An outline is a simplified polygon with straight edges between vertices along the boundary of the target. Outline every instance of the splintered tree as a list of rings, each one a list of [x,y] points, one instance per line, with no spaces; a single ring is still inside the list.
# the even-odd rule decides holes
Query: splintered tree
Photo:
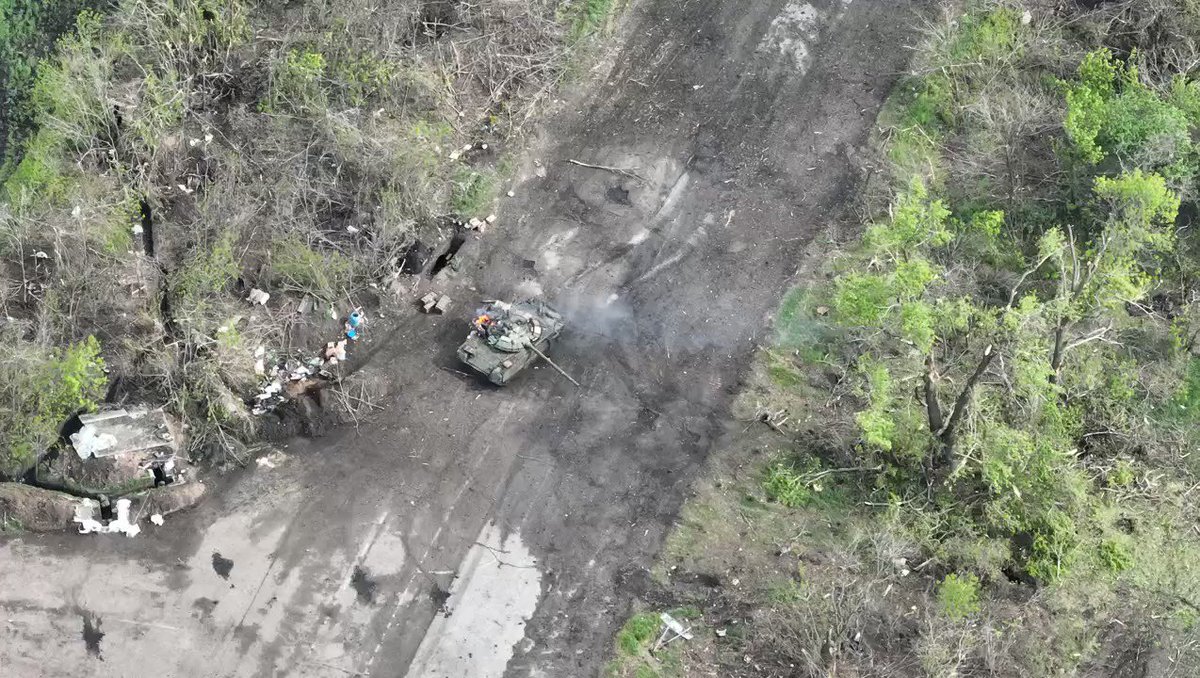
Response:
[[[1119,341],[1120,328],[1132,322],[1126,308],[1145,299],[1161,258],[1174,245],[1171,229],[1180,202],[1160,176],[1136,171],[1095,179],[1085,225],[1049,229],[1027,247],[1033,253],[1026,259],[1023,243],[1005,240],[1004,214],[991,210],[956,219],[942,201],[931,198],[922,183],[914,183],[893,203],[888,219],[870,226],[864,238],[862,265],[835,280],[834,313],[853,341],[864,407],[857,415],[863,452],[883,455],[895,468],[907,469],[955,495],[984,498],[979,509],[991,527],[1034,535],[1029,569],[1049,578],[1060,568],[1073,540],[1073,515],[1082,506],[1083,473],[1072,460],[1094,375],[1115,370],[1131,357]]]

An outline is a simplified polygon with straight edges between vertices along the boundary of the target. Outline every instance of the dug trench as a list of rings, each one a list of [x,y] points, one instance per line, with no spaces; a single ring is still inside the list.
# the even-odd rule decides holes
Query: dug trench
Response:
[[[0,604],[17,629],[0,649],[0,664],[35,673],[66,676],[93,658],[79,640],[78,617],[62,619],[65,599],[105,617],[104,669],[123,675],[147,675],[144,656],[159,656],[153,675],[292,676],[366,675],[581,676],[596,674],[708,451],[742,428],[730,420],[730,403],[801,257],[832,226],[862,175],[855,157],[869,135],[878,107],[905,66],[911,28],[931,2],[828,1],[742,5],[715,0],[645,0],[630,9],[611,59],[544,124],[494,228],[458,249],[459,270],[443,288],[457,301],[449,316],[422,316],[407,301],[368,329],[373,370],[386,371],[395,395],[384,413],[319,439],[292,442],[280,462],[233,477],[207,503],[142,539],[81,541],[71,534],[1,543]],[[571,324],[552,356],[583,385],[577,388],[544,366],[534,366],[503,390],[448,368],[477,296],[506,298],[540,294],[562,310]],[[17,579],[33,567],[62,573],[28,585]],[[214,567],[213,553],[232,563],[223,577]],[[205,616],[194,613],[199,600],[214,601]]]

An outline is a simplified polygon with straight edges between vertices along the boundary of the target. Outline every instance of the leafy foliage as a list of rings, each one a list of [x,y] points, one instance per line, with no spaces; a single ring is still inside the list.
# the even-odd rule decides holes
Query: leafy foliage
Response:
[[[104,396],[107,380],[104,361],[100,354],[100,344],[94,337],[90,336],[61,350],[47,349],[8,336],[5,359],[0,362],[0,392],[4,394],[5,405],[0,412],[0,474],[12,476],[23,470],[57,440],[59,429],[74,412],[93,410]]]
[[[960,575],[953,573],[946,576],[940,584],[937,592],[938,600],[944,614],[953,619],[961,619],[978,612],[980,607],[979,600],[980,584],[978,578],[973,574]]]

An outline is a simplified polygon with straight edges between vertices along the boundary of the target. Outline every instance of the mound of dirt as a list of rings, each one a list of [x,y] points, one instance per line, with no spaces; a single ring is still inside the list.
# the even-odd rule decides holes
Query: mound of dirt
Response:
[[[0,522],[31,531],[40,532],[57,531],[69,528],[72,524],[77,498],[67,494],[39,488],[19,483],[0,483]]]
[[[206,493],[207,487],[199,482],[190,482],[185,484],[158,488],[149,491],[142,501],[139,511],[140,515],[147,516],[155,514],[165,515],[192,507],[200,501]]]

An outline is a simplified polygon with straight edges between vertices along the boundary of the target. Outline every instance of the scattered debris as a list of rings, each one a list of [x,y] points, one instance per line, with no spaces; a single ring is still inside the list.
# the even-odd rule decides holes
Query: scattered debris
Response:
[[[324,357],[329,364],[335,364],[346,361],[346,349],[347,341],[343,339],[336,342],[327,342]]]
[[[297,310],[299,314],[304,315],[308,314],[313,308],[315,304],[314,300],[311,296],[305,295],[301,300]]]
[[[659,615],[664,625],[663,630],[653,648],[652,652],[655,652],[667,644],[680,638],[690,641],[693,637],[690,627],[685,627],[677,620],[669,614],[664,612]]]
[[[821,305],[815,308],[817,316],[827,316],[830,310],[828,306]]]
[[[150,516],[150,522],[157,526],[161,526],[165,523],[164,518],[161,514],[155,513]]]
[[[279,450],[275,450],[256,459],[256,464],[260,467],[270,469],[275,469],[285,460],[286,456]]]
[[[494,224],[498,218],[496,214],[490,214],[483,220],[488,224]]]
[[[423,313],[433,313],[444,314],[449,308],[451,301],[448,296],[431,292],[420,298]]]
[[[253,288],[249,294],[246,300],[252,304],[265,305],[270,298],[270,294],[257,288]]]
[[[80,460],[139,452],[175,454],[176,444],[162,409],[134,408],[129,409],[120,408],[80,415],[81,429],[69,437]]]
[[[716,629],[715,632],[716,636],[722,638],[726,636],[727,635],[727,631],[724,627],[720,629]]]
[[[345,330],[346,336],[349,340],[354,341],[358,339],[358,336],[365,327],[366,321],[366,317],[361,308],[357,308],[349,314],[348,318],[345,324]]]
[[[336,343],[332,342],[327,346],[325,357],[315,357],[302,360],[298,358],[290,358],[276,363],[268,372],[267,378],[260,387],[260,391],[254,398],[252,414],[261,415],[271,411],[286,401],[294,398],[333,379],[332,375],[323,368],[328,364],[335,364],[346,359],[344,339]],[[335,347],[332,354],[329,346]]]

